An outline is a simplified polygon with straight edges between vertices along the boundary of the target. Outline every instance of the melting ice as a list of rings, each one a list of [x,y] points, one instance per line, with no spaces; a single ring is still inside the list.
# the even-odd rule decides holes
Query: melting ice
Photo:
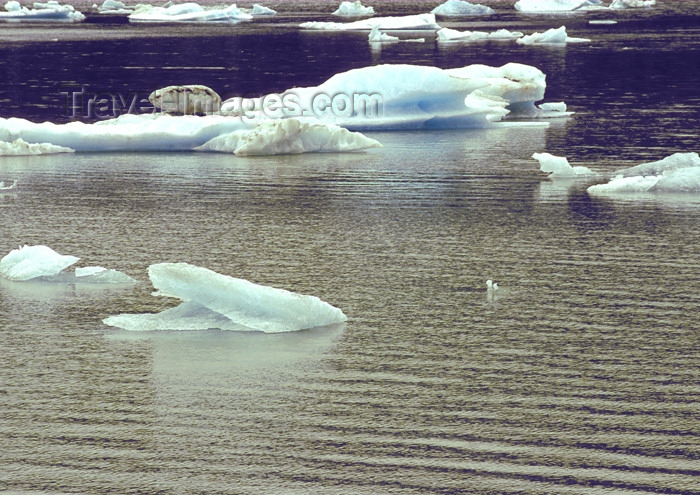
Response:
[[[174,330],[205,330],[213,328],[240,331],[260,331],[268,333],[288,332],[345,322],[347,318],[343,312],[314,296],[297,294],[286,290],[255,284],[246,280],[231,277],[200,267],[185,263],[162,263],[149,266],[148,273],[158,296],[172,297],[183,301],[179,306],[156,314],[125,314],[109,317],[103,320],[105,324],[133,331]]]
[[[565,12],[580,10],[602,9],[606,7],[601,5],[601,0],[519,0],[514,4],[515,9],[521,12],[538,13]]]
[[[592,40],[585,38],[573,38],[568,36],[566,30],[566,26],[560,26],[562,27],[549,29],[543,33],[536,32],[532,34],[523,37],[516,40],[517,43],[529,45],[538,44],[560,44],[580,42],[589,42]]]
[[[254,19],[252,15],[241,10],[234,4],[224,8],[205,8],[198,4],[193,2],[176,4],[160,7],[149,5],[143,6],[129,16],[130,22],[144,22],[159,23],[182,22],[224,22],[249,20]]]
[[[346,23],[315,21],[306,22],[299,25],[304,29],[340,31],[361,30],[371,30],[375,25],[384,30],[436,30],[441,28],[436,21],[434,14],[419,14],[414,15],[391,17],[377,17]]]
[[[0,12],[0,20],[23,21],[52,21],[75,22],[81,22],[86,19],[83,14],[70,5],[61,5],[57,0],[51,0],[45,3],[39,2],[33,2],[33,8],[22,7],[18,1],[12,0],[5,3],[5,12]]]
[[[432,10],[431,13],[438,15],[445,16],[479,15],[490,14],[496,13],[491,7],[478,4],[473,4],[464,0],[448,0]]]
[[[535,153],[531,156],[540,163],[540,171],[547,173],[549,178],[570,178],[595,175],[595,173],[588,168],[583,166],[572,167],[569,163],[566,157],[561,157],[549,154],[550,153]]]
[[[337,10],[333,12],[333,15],[347,17],[370,16],[375,14],[374,8],[371,6],[363,6],[360,0],[353,1],[355,2],[345,1],[341,2],[341,3]]]
[[[12,142],[0,141],[0,156],[23,155],[34,155],[49,154],[73,152],[73,149],[61,146],[54,145],[50,143],[28,143],[19,137]]]

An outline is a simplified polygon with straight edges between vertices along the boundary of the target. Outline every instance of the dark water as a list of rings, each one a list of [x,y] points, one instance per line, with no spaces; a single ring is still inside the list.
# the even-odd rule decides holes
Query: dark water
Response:
[[[555,17],[517,15],[497,1],[498,15],[473,21],[449,21],[448,27],[533,31],[565,24],[571,36],[593,38],[593,43],[559,48],[496,43],[439,47],[434,42],[401,44],[373,52],[362,33],[300,33],[295,21],[328,18],[318,4],[303,4],[273,21],[227,26],[149,27],[91,23],[69,27],[0,26],[0,116],[68,121],[60,88],[74,83],[95,92],[146,93],[168,84],[205,83],[225,95],[260,93],[320,82],[338,71],[378,63],[409,63],[453,67],[474,63],[523,62],[539,67],[548,75],[547,101],[566,101],[576,114],[545,129],[373,133],[386,147],[366,153],[254,158],[188,153],[112,153],[0,158],[0,181],[18,180],[18,188],[0,195],[0,254],[23,244],[44,244],[81,258],[80,265],[101,265],[127,272],[142,282],[132,289],[0,281],[0,491],[9,493],[336,494],[516,493],[521,494],[691,494],[700,491],[700,347],[697,311],[700,306],[700,199],[692,195],[651,195],[632,198],[591,199],[584,190],[595,180],[549,181],[539,176],[532,152],[550,152],[602,172],[657,159],[678,151],[698,151],[698,9],[695,2],[663,2],[654,10]],[[315,295],[342,309],[350,318],[345,326],[275,335],[210,332],[129,333],[104,326],[100,320],[117,313],[160,311],[174,302],[152,296],[146,270],[150,263],[184,261],[259,283]],[[421,12],[418,3],[381,3],[383,11]],[[493,301],[483,289],[486,278],[498,280],[502,290]],[[614,26],[588,25],[593,18],[618,18]]]

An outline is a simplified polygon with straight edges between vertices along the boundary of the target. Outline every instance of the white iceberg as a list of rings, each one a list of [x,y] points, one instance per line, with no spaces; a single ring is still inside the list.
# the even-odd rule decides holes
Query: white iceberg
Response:
[[[512,40],[524,36],[524,34],[520,32],[512,32],[505,29],[501,29],[494,32],[470,31],[460,31],[449,28],[443,28],[437,31],[437,42],[465,42],[491,40]]]
[[[263,154],[280,154],[286,149],[291,153],[318,151],[354,151],[382,146],[376,141],[327,123],[298,122],[291,118],[279,124],[269,123],[264,119],[249,123],[240,117],[216,115],[202,116],[173,116],[165,114],[145,115],[126,114],[114,119],[90,124],[78,122],[64,124],[36,123],[16,118],[0,119],[0,140],[18,136],[27,141],[42,143],[49,142],[81,152],[92,151],[184,151],[199,150],[233,152],[240,155]]]
[[[447,16],[478,15],[492,14],[496,12],[490,7],[478,4],[471,4],[470,2],[462,0],[447,0],[447,1],[435,8],[430,12],[436,15]]]
[[[277,14],[277,12],[270,8],[263,6],[259,4],[254,4],[251,13],[251,15],[255,17],[258,16],[273,16]]]
[[[65,269],[76,263],[80,258],[68,255],[61,255],[49,247],[43,245],[29,246],[25,245],[10,252],[0,260],[0,277],[13,281],[41,280],[50,282],[104,284],[132,284],[136,282],[133,278],[116,270],[109,270],[103,267],[92,267],[76,268],[74,274],[66,273]]]
[[[66,147],[59,146],[49,143],[28,143],[19,137],[12,142],[0,141],[0,156],[20,155],[20,156],[49,154],[74,152],[74,150]]]
[[[409,65],[382,65],[360,68],[337,74],[318,86],[290,89],[283,93],[263,96],[250,102],[260,114],[272,118],[271,112],[265,110],[265,100],[273,95],[276,101],[294,101],[298,113],[310,112],[321,121],[338,125],[353,130],[383,130],[445,128],[477,128],[492,127],[507,115],[532,117],[541,112],[533,105],[544,97],[545,75],[535,67],[513,63],[498,67],[474,65],[454,69]],[[232,98],[222,103],[222,112],[241,113],[241,98]]]
[[[525,36],[516,40],[517,43],[529,45],[538,44],[560,44],[580,42],[590,42],[590,39],[582,38],[574,38],[568,37],[565,26],[560,26],[562,27],[549,29],[543,33],[536,32],[530,35]]]
[[[548,178],[571,178],[595,175],[597,174],[585,166],[578,166],[572,167],[569,163],[566,157],[561,157],[549,154],[550,153],[535,153],[531,156],[540,163],[540,171],[548,173]]]
[[[0,12],[0,21],[4,20],[15,21],[42,21],[81,22],[85,20],[85,16],[71,5],[61,5],[57,0],[52,0],[45,3],[35,2],[32,9],[26,7],[22,7],[17,1],[12,0],[5,3],[5,12]]]
[[[150,6],[150,8],[142,7],[129,16],[130,22],[169,23],[177,23],[184,22],[189,23],[212,22],[234,22],[253,19],[252,15],[241,10],[234,4],[224,8],[205,8],[198,4],[193,2],[177,4],[170,5],[166,7],[160,7]]]
[[[106,318],[102,321],[108,325],[134,331],[179,330],[205,330],[213,328],[238,331],[255,331],[273,333],[296,331],[345,322],[347,318],[341,310],[314,296],[299,294],[282,289],[259,285],[246,280],[223,275],[208,269],[184,263],[162,263],[149,266],[149,276],[158,296],[172,297],[184,301],[179,306],[156,314],[123,314]]]
[[[400,41],[399,37],[389,35],[381,32],[378,26],[374,26],[370,32],[368,39],[370,43],[396,42]]]
[[[615,175],[608,183],[595,185],[588,188],[588,193],[594,195],[629,193],[664,192],[679,193],[695,193],[700,192],[700,157],[696,152],[690,153],[677,153],[658,161],[641,164],[636,166],[618,170]]]
[[[435,19],[435,14],[419,14],[414,15],[391,17],[378,17],[345,23],[314,21],[302,23],[300,27],[304,29],[319,30],[343,31],[350,30],[370,30],[377,25],[382,30],[436,30],[440,28]]]
[[[333,125],[329,125],[317,122],[289,118],[264,122],[255,127],[252,131],[239,131],[219,136],[196,148],[199,151],[212,151],[233,153],[240,156],[294,154],[313,152],[347,152],[382,147],[380,143],[361,134]]]
[[[601,5],[601,0],[518,0],[514,5],[515,9],[521,12],[536,13],[569,12],[579,10],[596,10],[606,8]]]
[[[640,8],[645,8],[652,7],[656,5],[656,0],[613,0],[609,8],[612,9],[617,9]]]
[[[375,14],[374,8],[371,6],[363,6],[360,0],[353,1],[355,2],[345,1],[341,2],[340,6],[332,14],[338,16],[349,17],[370,16]]]

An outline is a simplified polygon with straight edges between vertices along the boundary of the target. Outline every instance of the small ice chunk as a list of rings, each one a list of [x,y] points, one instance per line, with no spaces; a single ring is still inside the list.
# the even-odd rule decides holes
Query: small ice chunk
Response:
[[[490,40],[512,40],[524,36],[524,34],[520,32],[513,32],[503,29],[501,29],[491,33],[479,31],[460,31],[449,28],[443,28],[437,31],[437,42],[464,42]]]
[[[394,42],[398,42],[400,38],[383,33],[381,33],[377,24],[372,29],[369,35],[369,42],[371,43]]]
[[[569,163],[566,157],[555,156],[548,153],[535,153],[531,156],[540,163],[540,171],[547,173],[549,178],[568,178],[595,175],[595,172],[591,171],[589,168],[581,166],[572,167]]]
[[[333,22],[311,21],[300,24],[301,29],[340,31],[361,30],[370,30],[377,24],[381,30],[436,30],[441,28],[436,21],[434,14],[419,14],[415,15],[386,17],[377,17],[350,22]]]
[[[341,3],[337,10],[333,12],[333,15],[347,17],[370,16],[375,14],[374,8],[371,6],[363,6],[360,0],[353,1],[355,2],[345,1],[341,2]]]
[[[20,156],[37,155],[61,153],[70,153],[75,151],[70,148],[56,145],[49,143],[28,143],[21,138],[18,138],[12,142],[0,141],[0,156]]]
[[[536,13],[565,12],[569,12],[582,9],[600,9],[605,8],[601,5],[601,0],[518,0],[514,5],[515,9],[521,12]]]
[[[254,4],[251,13],[251,15],[256,16],[272,16],[277,14],[277,11],[259,4]]]
[[[562,27],[549,29],[543,33],[536,32],[525,36],[516,40],[517,43],[526,45],[541,44],[561,44],[577,42],[590,42],[590,39],[582,38],[576,38],[568,37],[565,26],[560,26]]]
[[[437,15],[446,16],[479,15],[492,14],[496,12],[490,7],[478,4],[473,4],[467,1],[461,0],[448,0],[434,9],[430,12]]]
[[[640,8],[648,8],[653,6],[656,4],[656,0],[613,0],[609,8],[612,9],[617,9]]]
[[[0,276],[9,280],[18,281],[24,281],[41,277],[48,277],[56,275],[66,268],[76,263],[80,258],[68,255],[62,255],[50,248],[43,245],[29,246],[25,245],[17,249],[13,250],[0,260]]]

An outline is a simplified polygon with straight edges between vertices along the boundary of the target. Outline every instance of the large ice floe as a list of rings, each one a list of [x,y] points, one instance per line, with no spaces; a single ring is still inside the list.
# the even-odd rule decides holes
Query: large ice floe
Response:
[[[492,14],[496,12],[490,7],[479,4],[473,4],[464,0],[448,0],[435,8],[430,12],[436,15],[445,16],[481,15]]]
[[[132,284],[137,281],[124,273],[98,266],[76,268],[74,273],[69,273],[64,270],[79,261],[79,257],[68,255],[62,255],[47,246],[41,245],[29,246],[25,245],[11,251],[0,260],[0,277],[12,281],[21,281],[38,280],[50,282],[103,284]]]
[[[589,194],[594,195],[641,193],[700,193],[700,157],[696,152],[690,153],[677,153],[658,161],[647,163],[616,171],[613,178],[607,183],[590,186],[587,190]]]
[[[436,21],[434,14],[419,14],[415,15],[390,17],[377,17],[344,23],[333,22],[313,21],[303,23],[299,26],[304,29],[317,30],[343,31],[360,30],[370,30],[377,25],[382,30],[436,30],[441,28]]]
[[[515,9],[521,12],[536,13],[569,12],[579,10],[597,10],[607,8],[602,4],[601,0],[518,0],[514,5]]]
[[[351,17],[370,16],[375,14],[374,8],[371,6],[363,6],[360,0],[353,1],[355,2],[345,1],[341,2],[340,6],[333,13],[333,15],[345,17]]]
[[[174,4],[165,7],[149,6],[143,6],[128,17],[131,22],[164,23],[174,23],[187,22],[191,23],[210,22],[235,22],[254,19],[250,13],[244,12],[234,4],[223,8],[214,7],[210,8],[205,8],[198,4],[193,2]]]
[[[295,331],[341,323],[347,320],[346,315],[339,309],[314,296],[300,294],[281,289],[256,284],[246,280],[223,275],[208,269],[185,263],[161,263],[150,266],[148,270],[149,277],[156,291],[155,295],[175,298],[184,301],[176,307],[154,314],[123,314],[106,318],[102,321],[108,325],[134,331],[179,330],[205,330],[212,329],[274,333]]]
[[[381,146],[377,141],[336,126],[310,120],[302,122],[291,118],[272,125],[263,121],[250,124],[240,117],[218,115],[200,116],[173,116],[165,114],[150,114],[136,115],[126,114],[114,119],[92,123],[73,122],[65,124],[35,123],[19,118],[0,119],[0,141],[20,138],[31,143],[49,143],[70,148],[78,152],[95,151],[187,151],[194,150],[230,152],[249,155],[269,153],[278,154],[286,149],[290,153],[297,153],[317,151],[354,151]]]
[[[538,161],[540,165],[540,171],[548,174],[548,178],[555,179],[560,178],[564,178],[568,179],[596,175],[596,173],[584,166],[571,166],[566,157],[555,156],[548,153],[535,153],[531,156]]]
[[[612,9],[620,9],[641,8],[645,8],[652,7],[656,5],[656,0],[613,0],[609,8]]]
[[[534,117],[543,116],[544,111],[535,107],[535,102],[543,99],[546,85],[544,73],[534,67],[513,62],[500,67],[473,65],[454,69],[409,65],[382,65],[360,68],[337,74],[318,86],[290,89],[280,94],[268,95],[249,101],[247,116],[257,112],[262,116],[277,118],[284,116],[284,108],[273,113],[266,109],[266,101],[271,96],[277,104],[281,101],[295,101],[294,108],[302,113],[311,112],[323,122],[336,124],[352,130],[385,130],[451,128],[482,128],[505,124],[498,123],[505,117]],[[230,98],[222,103],[222,112],[234,114],[242,112],[241,98]],[[530,125],[520,121],[517,125]]]
[[[517,39],[525,35],[521,32],[513,31],[513,32],[503,29],[492,32],[472,31],[460,31],[449,28],[443,28],[437,31],[437,42],[441,43],[458,42],[488,41],[493,40],[502,40],[504,41]]]
[[[573,38],[568,36],[566,30],[566,26],[560,26],[562,27],[549,29],[543,33],[536,32],[525,36],[516,40],[517,43],[526,45],[545,44],[556,44],[577,43],[590,42],[590,39],[582,38]]]
[[[78,11],[71,5],[61,5],[57,0],[51,0],[45,3],[39,2],[33,2],[33,8],[23,7],[18,1],[12,0],[5,3],[5,12],[0,11],[0,21],[42,21],[81,22],[85,20],[85,15]]]
[[[0,141],[0,156],[18,156],[37,155],[73,152],[75,151],[69,148],[55,145],[48,143],[28,143],[22,139],[18,138],[11,142]]]

